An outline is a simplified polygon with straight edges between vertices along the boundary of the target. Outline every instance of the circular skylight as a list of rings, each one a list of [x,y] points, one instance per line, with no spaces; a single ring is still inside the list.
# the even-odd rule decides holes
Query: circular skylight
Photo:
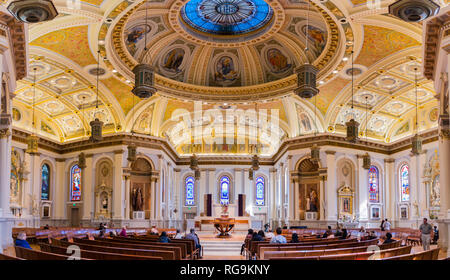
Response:
[[[241,35],[250,33],[258,30],[266,26],[271,20],[273,16],[273,9],[263,0],[191,0],[181,9],[181,16],[183,21],[194,30],[209,34],[218,35]]]

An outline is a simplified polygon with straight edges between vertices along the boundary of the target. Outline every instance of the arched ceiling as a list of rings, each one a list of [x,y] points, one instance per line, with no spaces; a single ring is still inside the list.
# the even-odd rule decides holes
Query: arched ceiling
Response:
[[[15,127],[27,131],[35,131],[40,135],[57,141],[66,142],[88,137],[89,122],[95,114],[107,123],[104,134],[137,132],[168,138],[178,152],[184,154],[199,150],[209,153],[251,153],[250,139],[255,138],[261,153],[272,154],[279,147],[263,137],[244,134],[245,146],[211,147],[202,142],[201,148],[175,135],[177,122],[171,121],[174,111],[191,113],[199,100],[204,110],[212,110],[227,123],[226,114],[235,115],[235,124],[240,111],[257,110],[270,118],[272,109],[276,109],[280,126],[277,140],[322,132],[344,134],[343,125],[351,112],[351,72],[355,73],[353,105],[357,119],[361,124],[361,136],[365,137],[366,121],[369,140],[390,143],[411,135],[415,130],[414,67],[418,65],[421,73],[422,28],[420,24],[405,23],[387,14],[387,6],[393,1],[381,1],[380,6],[373,7],[361,0],[311,0],[309,44],[312,51],[305,54],[305,25],[307,2],[302,0],[278,0],[268,1],[274,13],[271,22],[258,32],[227,41],[222,38],[204,38],[183,26],[179,13],[186,1],[172,0],[148,0],[147,52],[144,48],[145,1],[97,0],[82,1],[79,7],[68,6],[66,0],[53,0],[60,14],[54,21],[29,25],[29,72],[26,78],[18,82],[16,96],[13,101]],[[419,74],[419,131],[437,128],[437,103],[432,83]],[[293,70],[307,59],[319,67],[319,95],[309,100],[302,99],[292,94],[297,82]],[[151,63],[157,68],[156,85],[159,92],[150,99],[142,100],[132,95],[133,79],[131,69],[141,61]],[[33,67],[37,67],[35,108],[38,121],[35,129],[31,127]],[[100,51],[100,75],[97,107],[96,88],[97,51]],[[211,121],[204,118],[198,125],[204,129]],[[351,69],[351,54],[354,49],[354,70]],[[265,125],[244,122],[246,127]],[[368,103],[368,114],[366,114],[366,96]],[[192,123],[187,129],[195,129]]]

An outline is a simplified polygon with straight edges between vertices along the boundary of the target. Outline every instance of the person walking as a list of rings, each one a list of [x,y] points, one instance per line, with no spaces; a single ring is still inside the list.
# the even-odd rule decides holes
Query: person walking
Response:
[[[421,238],[422,244],[424,251],[430,250],[431,234],[432,230],[432,226],[427,222],[427,218],[424,218],[423,220],[423,224],[421,225],[419,229],[421,233]]]

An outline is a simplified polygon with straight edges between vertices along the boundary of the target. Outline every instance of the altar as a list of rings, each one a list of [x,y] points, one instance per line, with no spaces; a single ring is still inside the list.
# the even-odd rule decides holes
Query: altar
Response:
[[[238,210],[237,205],[233,204],[228,204],[227,206],[226,213],[224,213],[224,206],[221,204],[213,204],[212,211],[212,216],[199,216],[195,218],[195,227],[202,231],[216,231],[217,229],[215,225],[229,226],[233,224],[230,230],[235,231],[235,230],[242,231],[247,231],[250,227],[250,217],[245,216],[240,218],[238,215]],[[232,223],[222,223],[226,220],[230,220]],[[222,219],[220,223],[217,222]]]

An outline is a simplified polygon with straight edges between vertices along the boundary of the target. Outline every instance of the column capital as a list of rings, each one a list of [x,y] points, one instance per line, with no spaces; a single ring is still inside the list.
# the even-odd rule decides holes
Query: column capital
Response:
[[[324,152],[328,155],[335,155],[336,153],[336,151],[328,150],[327,150]]]
[[[115,155],[122,154],[124,153],[124,150],[117,150],[113,151]]]
[[[84,157],[89,158],[93,158],[94,154],[90,153],[91,154],[86,154],[86,156]]]
[[[9,137],[11,134],[11,132],[9,128],[5,128],[7,129],[1,129],[0,132],[0,139]]]
[[[64,158],[55,158],[56,162],[64,162],[67,160]]]
[[[384,162],[387,163],[394,163],[395,161],[395,159],[391,158],[387,158],[389,159],[384,159]]]
[[[273,173],[277,172],[277,169],[275,168],[271,168],[270,167],[269,172]]]

